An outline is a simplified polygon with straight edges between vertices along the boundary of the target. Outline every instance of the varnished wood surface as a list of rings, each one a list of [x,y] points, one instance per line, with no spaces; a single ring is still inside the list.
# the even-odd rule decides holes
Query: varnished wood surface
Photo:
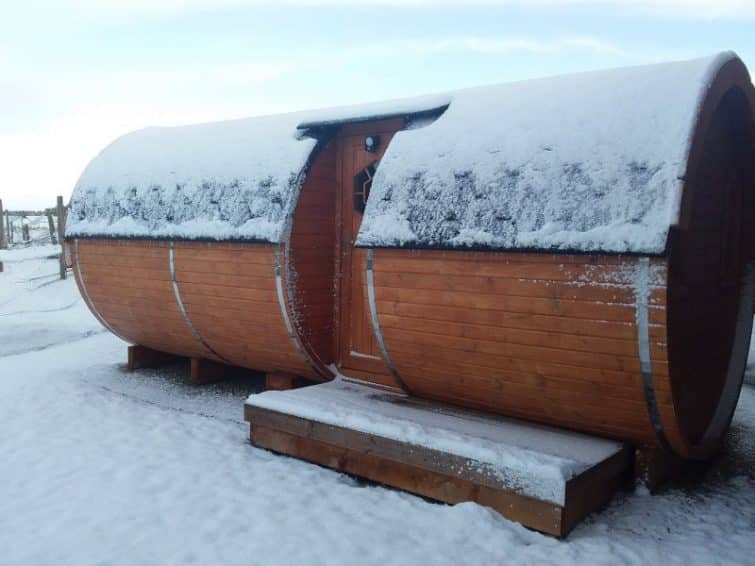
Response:
[[[167,243],[117,240],[78,240],[78,261],[83,281],[79,281],[79,286],[84,286],[94,308],[117,333],[134,343],[156,350],[191,357],[216,358],[194,338],[177,305],[170,277]],[[78,281],[78,270],[74,269]]]
[[[672,362],[673,394],[680,408],[680,425],[691,445],[700,441],[719,406],[735,343],[742,340],[737,334],[741,289],[747,263],[751,258],[755,232],[755,132],[737,115],[747,103],[743,93],[733,91],[723,97],[720,104],[711,115],[707,131],[698,141],[700,160],[693,163],[683,197],[681,225],[689,229],[674,231],[669,261],[670,269],[669,294],[670,358]]]
[[[80,267],[84,285],[95,309],[117,333],[137,344],[156,350],[199,359],[205,359],[262,371],[283,371],[306,377],[321,379],[296,348],[286,329],[277,292],[275,274],[275,246],[271,244],[252,244],[177,242],[174,248],[175,275],[186,313],[201,339],[197,338],[179,308],[170,276],[168,242],[132,240],[79,240]]]
[[[338,312],[336,318],[336,353],[340,371],[347,375],[376,383],[391,385],[395,384],[383,360],[371,326],[365,279],[366,251],[353,246],[362,220],[362,214],[354,209],[354,178],[363,169],[381,158],[394,134],[404,125],[403,119],[391,119],[365,124],[344,125],[337,138],[337,184],[338,192],[336,218],[337,236],[336,272],[337,276]],[[364,148],[364,140],[366,135],[380,135],[380,144],[375,152],[367,152]]]
[[[335,220],[336,198],[336,143],[332,140],[316,156],[301,190],[293,221],[289,250],[289,259],[287,276],[294,321],[304,344],[315,358],[325,365],[332,364],[335,359],[334,346],[336,225]]]
[[[154,368],[171,363],[182,358],[167,353],[151,349],[141,345],[130,345],[127,349],[127,367],[128,371],[133,371],[144,368]]]
[[[285,371],[308,376],[313,372],[296,350],[287,331],[283,320],[275,282],[275,247],[271,244],[237,244],[177,242],[175,249],[176,278],[187,313],[205,342],[227,362],[239,366],[265,371]],[[197,276],[221,273],[226,277],[222,282],[197,282]]]
[[[434,251],[375,250],[374,263],[376,304],[387,348],[401,378],[414,395],[642,443],[656,442],[646,408],[638,350],[635,301],[636,258]],[[650,293],[650,328],[652,368],[661,411],[673,410],[669,384],[665,319],[665,261],[653,260],[655,283]]]
[[[657,442],[649,418],[638,353],[634,280],[637,258],[617,256],[486,252],[375,250],[375,292],[379,319],[390,355],[409,389],[417,395],[646,444]],[[313,161],[295,211],[289,245],[282,251],[283,305],[294,327],[294,342],[286,329],[274,278],[275,245],[177,243],[175,269],[188,314],[203,340],[197,340],[176,304],[168,270],[166,242],[80,240],[80,262],[84,283],[93,306],[117,333],[136,343],[161,351],[322,379],[324,365],[335,361],[342,373],[377,383],[393,385],[370,325],[365,278],[365,251],[353,247],[362,218],[353,208],[353,175],[381,156],[402,119],[345,125]],[[702,108],[690,152],[679,223],[672,229],[667,258],[653,260],[654,283],[649,296],[649,333],[652,377],[664,434],[679,453],[692,458],[694,443],[702,437],[718,409],[729,368],[739,366],[732,353],[749,327],[737,324],[745,264],[753,259],[755,162],[751,158],[755,143],[751,121],[741,119],[746,100],[740,91],[719,92],[726,81],[717,81]],[[363,150],[364,135],[381,134],[381,149],[375,154]],[[695,457],[707,457],[713,452],[700,449]]]
[[[263,371],[283,371],[306,376],[314,376],[314,372],[294,346],[285,326],[277,292],[275,276],[275,246],[271,244],[236,244],[179,242],[175,248],[176,278],[188,315],[207,344],[228,363]],[[229,266],[237,269],[240,275],[228,274],[229,280],[204,283],[189,282],[195,274],[229,271]]]

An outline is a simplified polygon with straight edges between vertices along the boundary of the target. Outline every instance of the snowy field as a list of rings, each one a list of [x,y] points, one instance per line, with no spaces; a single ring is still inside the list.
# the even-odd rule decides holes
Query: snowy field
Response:
[[[125,373],[125,343],[102,330],[80,299],[73,280],[58,281],[56,260],[44,257],[57,252],[52,246],[0,252],[6,271],[0,274],[0,559],[1,565],[188,564],[606,564],[755,564],[755,386],[745,385],[724,454],[706,469],[652,497],[642,489],[619,495],[605,512],[589,518],[563,542],[532,532],[476,504],[442,505],[251,447],[242,414],[243,399],[259,384],[238,382],[195,388],[182,383],[183,367]]]

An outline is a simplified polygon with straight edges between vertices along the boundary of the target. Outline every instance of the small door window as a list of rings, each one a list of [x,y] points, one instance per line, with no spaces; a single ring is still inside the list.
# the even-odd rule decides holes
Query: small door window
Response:
[[[353,205],[356,212],[363,214],[368,200],[373,179],[378,163],[376,160],[362,170],[355,176],[354,183]]]

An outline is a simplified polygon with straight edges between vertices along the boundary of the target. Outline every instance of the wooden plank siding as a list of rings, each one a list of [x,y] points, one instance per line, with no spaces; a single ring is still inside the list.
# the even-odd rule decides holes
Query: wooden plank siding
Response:
[[[87,290],[81,295],[89,297],[96,312],[119,334],[132,342],[152,349],[179,355],[215,359],[214,355],[194,338],[177,305],[170,277],[168,244],[164,242],[112,240],[87,240],[78,241],[78,262],[83,281],[79,281],[79,273],[74,269],[79,286]]]
[[[375,292],[378,317],[389,355],[410,392],[414,395],[636,442],[654,444],[656,440],[647,411],[638,351],[635,297],[636,257],[376,249],[374,253]],[[666,329],[665,258],[651,260],[655,283],[649,291],[650,349],[654,382],[661,417],[670,437],[679,435],[669,381]]]
[[[284,371],[297,375],[320,379],[295,346],[285,326],[276,287],[275,268],[275,244],[259,244],[179,242],[174,243],[175,276],[186,313],[202,340],[197,339],[180,310],[170,276],[169,243],[160,241],[81,239],[78,243],[81,278],[76,274],[80,289],[84,286],[94,309],[118,334],[134,343],[156,350],[189,357],[207,359],[262,371]]]
[[[275,244],[261,244],[176,242],[175,247],[176,277],[188,315],[207,344],[225,360],[232,364],[267,372],[284,371],[299,375],[315,377],[314,372],[295,347],[286,329],[277,292],[275,274]],[[220,272],[224,277],[213,282],[206,279],[207,273]]]
[[[332,141],[324,146],[313,162],[301,191],[294,218],[288,251],[287,278],[288,287],[293,290],[289,298],[295,324],[304,345],[313,357],[325,365],[333,363],[335,359],[334,346],[335,275],[336,231],[335,219],[336,196],[335,170],[336,166],[336,143]]]
[[[355,207],[354,192],[356,178],[367,167],[381,159],[394,134],[406,125],[402,117],[341,126],[337,138],[337,153],[336,182],[338,193],[335,218],[337,228],[336,239],[336,286],[337,302],[335,342],[338,367],[340,372],[350,377],[387,386],[395,386],[395,381],[383,359],[371,326],[366,281],[366,250],[354,246],[362,220],[362,213]],[[365,151],[364,143],[367,135],[380,137],[380,142],[375,151]]]

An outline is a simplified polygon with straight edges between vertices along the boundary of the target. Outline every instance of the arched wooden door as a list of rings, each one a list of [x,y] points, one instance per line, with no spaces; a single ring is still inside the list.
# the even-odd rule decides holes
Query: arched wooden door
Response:
[[[338,230],[336,261],[338,308],[336,319],[336,356],[339,370],[346,375],[389,385],[395,385],[381,357],[379,347],[372,331],[365,278],[366,262],[366,251],[353,246],[363,218],[363,209],[368,193],[375,167],[385,151],[394,133],[403,127],[404,119],[391,119],[374,122],[355,124],[344,126],[339,134],[337,150],[338,204],[337,222]],[[365,143],[368,136],[379,140],[373,152],[366,149]]]

